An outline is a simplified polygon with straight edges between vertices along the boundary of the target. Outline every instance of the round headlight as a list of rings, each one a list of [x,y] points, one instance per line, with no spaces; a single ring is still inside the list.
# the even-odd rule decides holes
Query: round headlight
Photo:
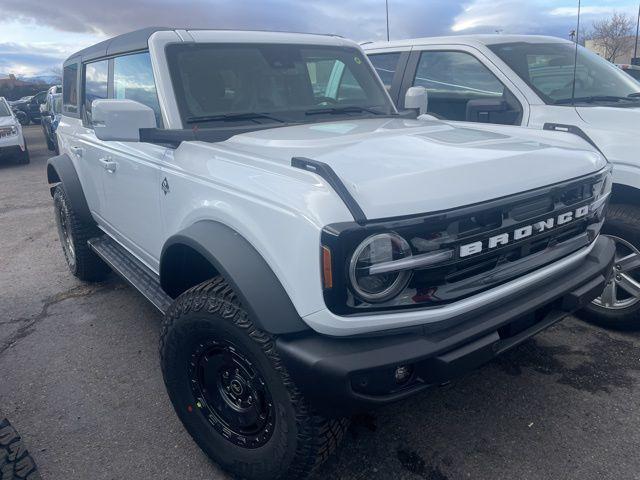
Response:
[[[404,289],[412,273],[406,270],[375,274],[370,274],[370,267],[379,264],[403,259],[412,256],[411,249],[407,241],[399,235],[391,233],[384,233],[371,236],[364,240],[355,251],[350,262],[349,275],[352,287],[360,298],[371,303],[388,301]]]

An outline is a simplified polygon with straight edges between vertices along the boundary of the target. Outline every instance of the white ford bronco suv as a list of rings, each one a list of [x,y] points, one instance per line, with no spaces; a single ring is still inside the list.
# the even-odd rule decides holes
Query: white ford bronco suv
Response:
[[[599,297],[583,311],[585,317],[604,326],[640,330],[640,167],[638,127],[640,123],[640,84],[619,68],[592,52],[572,42],[555,37],[523,35],[471,35],[465,36],[424,38],[362,44],[399,108],[403,108],[406,92],[413,87],[425,87],[429,100],[428,112],[446,120],[526,126],[533,129],[556,130],[583,136],[602,152],[614,166],[614,182],[611,201],[603,231],[615,241],[617,250],[613,279]]]
[[[11,158],[21,164],[27,164],[30,160],[29,152],[23,135],[22,126],[12,110],[9,104],[4,97],[0,97],[0,162],[6,158]]]
[[[476,128],[400,116],[360,46],[337,36],[258,32],[146,29],[108,40],[71,56],[63,65],[63,114],[58,127],[61,154],[47,162],[61,244],[71,271],[82,280],[100,281],[112,268],[164,313],[160,345],[162,371],[169,396],[187,431],[215,462],[242,479],[303,478],[327,458],[342,437],[351,413],[399,400],[451,379],[509,349],[594,299],[607,282],[614,256],[614,242],[599,234],[611,185],[610,164],[579,136],[495,126]]]

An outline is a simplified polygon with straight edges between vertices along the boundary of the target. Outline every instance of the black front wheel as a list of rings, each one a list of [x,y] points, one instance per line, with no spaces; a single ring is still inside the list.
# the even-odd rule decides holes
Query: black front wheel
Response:
[[[163,323],[160,346],[161,361],[165,383],[174,408],[187,430],[202,449],[222,468],[241,478],[266,480],[304,478],[323,462],[337,446],[348,424],[346,419],[326,419],[314,413],[289,376],[277,353],[273,337],[255,327],[240,304],[234,292],[222,278],[218,277],[183,293],[168,312]]]
[[[615,242],[616,252],[612,275],[602,294],[583,310],[583,315],[587,320],[605,327],[629,330],[635,330],[640,329],[640,208],[632,205],[613,204],[608,207],[603,233],[608,235]]]

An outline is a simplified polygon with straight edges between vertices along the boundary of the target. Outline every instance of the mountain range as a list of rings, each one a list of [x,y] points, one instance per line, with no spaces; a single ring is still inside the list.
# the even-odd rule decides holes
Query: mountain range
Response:
[[[25,82],[36,84],[45,84],[47,85],[60,84],[62,80],[59,75],[50,74],[48,75],[36,75],[32,76],[24,75],[15,75],[17,79],[21,80]],[[10,74],[4,74],[0,73],[0,80],[8,78]]]

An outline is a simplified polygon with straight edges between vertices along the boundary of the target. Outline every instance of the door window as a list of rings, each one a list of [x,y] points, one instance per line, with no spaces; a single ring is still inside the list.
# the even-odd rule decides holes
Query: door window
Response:
[[[420,57],[413,85],[425,87],[428,91],[429,111],[449,120],[509,124],[515,124],[520,122],[522,110],[517,100],[504,86],[496,76],[475,57],[465,52],[447,51],[423,51]]]
[[[386,53],[369,55],[369,58],[385,86],[388,91],[390,91],[393,80],[398,64],[400,57],[400,52],[395,52],[393,53]]]
[[[143,104],[153,109],[155,113],[158,125],[162,124],[160,110],[151,62],[150,54],[147,52],[114,58],[114,96],[118,99],[129,99]]]
[[[108,60],[86,64],[85,69],[84,96],[84,104],[85,120],[87,125],[91,125],[91,121],[92,101],[99,99],[106,99],[108,96]]]

